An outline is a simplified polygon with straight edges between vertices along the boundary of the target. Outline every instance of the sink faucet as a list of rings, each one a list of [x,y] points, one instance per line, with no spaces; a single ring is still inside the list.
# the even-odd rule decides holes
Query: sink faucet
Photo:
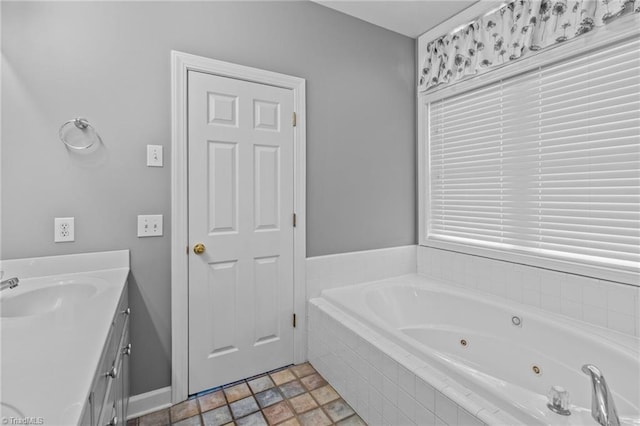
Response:
[[[591,413],[593,418],[602,426],[619,426],[620,424],[613,398],[604,377],[599,369],[595,366],[591,364],[586,364],[582,366],[582,371],[586,374],[590,376],[592,384],[592,402]]]
[[[18,277],[13,277],[5,280],[0,281],[0,291],[7,289],[11,289],[17,287],[19,283],[19,281]]]

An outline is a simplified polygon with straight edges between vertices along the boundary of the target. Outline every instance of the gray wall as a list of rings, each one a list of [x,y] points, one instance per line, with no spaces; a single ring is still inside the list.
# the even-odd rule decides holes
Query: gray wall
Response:
[[[308,256],[411,244],[416,243],[414,40],[311,3],[131,2],[2,2],[2,212],[1,245],[3,259],[130,248],[132,264],[132,337],[136,348],[132,361],[132,393],[137,394],[170,385],[170,84],[170,49],[307,78],[307,136]],[[96,126],[104,141],[103,155],[86,157],[70,154],[56,137],[60,124],[75,116],[85,116]],[[136,238],[137,214],[164,214],[164,237],[141,239]],[[53,217],[76,216],[76,242],[53,244]],[[145,167],[146,144],[162,144],[165,149],[165,168]]]

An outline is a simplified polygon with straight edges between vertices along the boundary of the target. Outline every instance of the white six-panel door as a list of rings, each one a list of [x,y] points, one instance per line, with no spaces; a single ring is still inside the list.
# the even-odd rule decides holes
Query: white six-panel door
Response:
[[[189,71],[188,82],[188,132],[189,290],[189,394],[194,393],[279,367],[293,362],[293,186],[294,172],[293,95],[291,90],[229,78]],[[204,252],[196,255],[193,250],[196,244],[204,245]]]

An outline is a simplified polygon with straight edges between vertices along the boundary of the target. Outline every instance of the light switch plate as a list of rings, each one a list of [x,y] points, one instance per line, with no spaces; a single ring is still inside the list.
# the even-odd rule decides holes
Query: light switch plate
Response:
[[[163,167],[163,145],[147,145],[147,166],[152,167]]]
[[[138,215],[137,226],[137,237],[142,237],[163,236],[163,215]]]

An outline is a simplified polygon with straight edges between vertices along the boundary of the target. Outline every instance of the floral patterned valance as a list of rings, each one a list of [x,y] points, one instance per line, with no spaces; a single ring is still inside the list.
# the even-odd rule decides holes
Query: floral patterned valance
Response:
[[[604,25],[625,14],[640,12],[640,0],[516,0],[508,3],[502,7],[479,18],[465,26],[428,43],[420,72],[419,91],[424,91],[441,84],[454,82],[471,75],[477,74],[519,58],[531,51],[537,51],[573,38],[590,31],[596,27]]]

